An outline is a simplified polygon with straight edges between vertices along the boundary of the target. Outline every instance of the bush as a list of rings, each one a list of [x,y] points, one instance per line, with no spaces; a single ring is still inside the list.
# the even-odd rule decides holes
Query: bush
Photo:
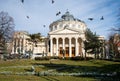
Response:
[[[57,56],[54,56],[50,57],[50,59],[59,59],[59,57]]]
[[[51,58],[49,57],[35,57],[35,60],[49,60]]]
[[[92,60],[94,58],[90,57],[86,57],[86,59],[84,58],[86,60]]]
[[[80,60],[84,60],[84,58],[79,56],[75,56],[77,57],[71,57],[71,60],[75,60],[76,61]]]
[[[78,56],[74,57],[66,57],[62,58],[64,57],[53,56],[51,57],[48,56],[44,57],[35,57],[35,60],[47,60],[54,59],[67,60],[72,60],[77,61],[81,60],[79,61],[86,60],[90,60],[94,58],[90,57],[86,57],[86,59],[83,57]]]

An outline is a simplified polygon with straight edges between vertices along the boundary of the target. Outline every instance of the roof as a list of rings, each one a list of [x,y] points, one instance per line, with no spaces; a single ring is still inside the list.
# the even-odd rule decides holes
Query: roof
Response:
[[[62,15],[61,18],[53,22],[54,23],[62,21],[77,21],[85,23],[84,22],[84,21],[79,20],[81,19],[73,18],[75,17],[71,14],[70,13],[68,10],[67,12],[64,12],[66,13]]]

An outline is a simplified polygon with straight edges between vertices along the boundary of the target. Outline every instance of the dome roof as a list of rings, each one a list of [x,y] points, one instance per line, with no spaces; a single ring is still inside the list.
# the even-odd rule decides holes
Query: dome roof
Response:
[[[58,29],[63,28],[67,26],[67,27],[72,28],[79,29],[80,30],[85,28],[86,26],[83,20],[82,22],[80,19],[74,18],[74,16],[73,15],[69,13],[69,11],[68,11],[66,12],[64,12],[66,13],[62,15],[60,19],[57,20],[50,24],[49,29],[50,27],[50,31],[53,31]]]
[[[73,18],[75,17],[71,14],[70,13],[68,10],[67,12],[64,12],[66,13],[62,15],[61,18],[53,22],[57,23],[55,22],[66,21],[77,21],[85,23],[84,22],[84,21],[79,20],[81,19]]]

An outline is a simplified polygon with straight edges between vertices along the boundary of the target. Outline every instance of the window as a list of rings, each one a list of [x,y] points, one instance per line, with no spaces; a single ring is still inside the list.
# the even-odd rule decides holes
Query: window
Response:
[[[75,24],[73,24],[72,27],[75,27]]]
[[[57,28],[57,27],[56,25],[54,30],[58,29]]]
[[[82,26],[78,25],[78,29],[79,28]]]
[[[51,30],[52,32],[53,28],[52,26],[50,30]]]
[[[60,24],[59,27],[62,27],[63,25],[64,24]]]

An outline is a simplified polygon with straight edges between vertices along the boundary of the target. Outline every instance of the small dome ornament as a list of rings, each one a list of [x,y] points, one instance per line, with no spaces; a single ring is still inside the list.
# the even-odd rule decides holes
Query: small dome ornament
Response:
[[[74,16],[69,13],[71,12],[68,11],[63,15],[60,17],[64,20],[74,20]]]

